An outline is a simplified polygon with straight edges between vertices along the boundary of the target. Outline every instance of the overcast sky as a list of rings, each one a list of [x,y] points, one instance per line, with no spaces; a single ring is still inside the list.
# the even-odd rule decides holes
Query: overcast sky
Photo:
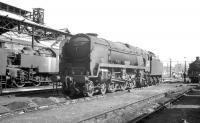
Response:
[[[164,61],[168,60],[171,58],[174,60],[184,60],[184,56],[188,60],[194,60],[196,56],[200,56],[200,0],[42,0],[1,0],[2,2],[17,6],[30,11],[34,8],[40,7],[45,9],[45,21],[46,25],[50,26],[56,29],[68,28],[72,33],[97,33],[101,37],[113,41],[128,43],[132,45],[137,46],[143,49],[151,51],[158,55]]]

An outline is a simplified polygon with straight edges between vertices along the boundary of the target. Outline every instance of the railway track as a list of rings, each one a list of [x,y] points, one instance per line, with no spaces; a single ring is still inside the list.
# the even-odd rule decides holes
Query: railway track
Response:
[[[67,98],[64,100],[56,100],[54,97],[53,100],[54,100],[53,103],[50,103],[46,105],[42,105],[30,106],[16,109],[10,112],[4,113],[5,114],[0,114],[0,119],[3,119],[11,116],[15,116],[26,113],[31,112],[39,111],[42,110],[46,110],[61,106],[69,105],[73,104],[80,103],[88,101],[96,100],[107,97],[107,96],[113,98],[110,96],[115,96],[124,95],[128,93],[129,93],[137,94],[134,92],[142,92],[144,88],[150,88],[153,86],[148,86],[150,87],[138,88],[133,89],[129,92],[127,90],[123,91],[119,91],[114,93],[109,93],[105,95],[96,95],[92,97],[84,97],[76,99],[71,99]],[[113,114],[119,115],[118,112],[120,112],[124,110],[130,109],[132,110],[136,105],[140,105],[143,103],[147,102],[151,102],[160,98],[164,97],[170,93],[181,93],[182,90],[178,89],[178,91],[171,90],[173,91],[171,92],[163,93],[152,96],[130,104],[126,105],[125,106],[113,109],[90,117],[88,117],[77,122],[80,123],[98,121],[98,120],[103,118],[103,119]],[[139,91],[136,91],[137,90]]]
[[[134,119],[128,122],[129,123],[139,123],[144,121],[142,120],[144,120],[150,116],[153,115],[158,112],[166,108],[167,106],[168,108],[171,104],[179,99],[185,95],[183,94],[185,94],[191,91],[191,89],[189,90],[185,90],[187,91],[182,92],[177,96],[173,98],[172,98],[168,101],[161,105],[152,112],[148,114],[148,113]]]
[[[79,121],[76,123],[84,123],[97,122],[97,123],[102,121],[99,119],[105,119],[109,117],[107,116],[114,116],[110,114],[121,115],[123,115],[123,113],[119,113],[119,112],[123,112],[125,110],[130,110],[130,109],[134,110],[133,107],[137,105],[141,105],[143,103],[149,102],[148,103],[158,99],[166,96],[168,94],[166,93],[162,93],[160,94],[159,94],[152,96],[149,97],[139,101],[126,105],[125,106],[110,110],[111,111],[107,111],[103,113],[93,116],[90,117]],[[130,120],[130,121],[127,122],[130,123],[136,123],[142,121],[142,120],[150,115],[154,114],[153,113],[158,111],[164,108],[171,103],[176,100],[183,96],[183,94],[187,93],[191,90],[187,90],[183,92],[182,93],[182,89],[181,91],[173,92],[174,93],[179,93],[178,96],[175,97],[161,105],[155,110],[149,114],[145,114],[143,115]]]
[[[152,122],[161,123],[164,121],[167,123],[175,122],[182,123],[196,123],[200,121],[199,116],[199,105],[200,99],[199,101],[200,93],[200,86],[194,88],[189,91],[187,91],[176,98],[169,101],[169,102],[164,105],[160,106],[158,109],[151,113],[145,116],[143,116],[140,118],[136,119],[132,122],[130,123],[150,123]]]
[[[21,94],[30,92],[34,93],[32,92],[45,91],[52,90],[56,89],[52,87],[54,86],[39,86],[37,87],[29,87],[15,88],[10,88],[4,89],[2,90],[2,94],[0,95],[18,94]],[[59,90],[61,87],[58,87]]]
[[[161,85],[153,87],[152,86],[143,88],[133,89],[129,92],[127,90],[125,91],[119,91],[115,93],[109,93],[106,95],[96,95],[93,97],[86,97],[75,99],[66,99],[62,101],[54,101],[54,102],[47,105],[40,105],[27,107],[23,108],[19,108],[10,112],[2,114],[0,114],[0,121],[8,120],[11,119],[19,117],[24,117],[25,119],[29,118],[27,116],[35,117],[35,114],[41,114],[49,116],[51,115],[54,116],[55,111],[61,112],[65,110],[67,117],[61,120],[61,121],[83,123],[88,122],[105,122],[109,121],[114,122],[118,120],[113,121],[110,119],[115,119],[119,118],[123,119],[124,118],[120,116],[124,116],[128,114],[130,119],[127,121],[132,121],[136,120],[141,121],[138,119],[143,119],[144,115],[148,116],[145,112],[145,114],[139,114],[136,113],[141,111],[137,109],[141,108],[147,104],[150,105],[152,104],[161,98],[163,98],[167,97],[172,94],[176,96],[172,98],[174,99],[186,92],[190,88],[194,88],[190,86],[176,85],[165,85]],[[108,103],[110,106],[106,106],[105,110],[100,111],[96,111],[96,109],[100,109],[94,107],[93,102],[96,106],[96,102],[101,102],[103,101],[102,105],[97,106],[101,107]],[[88,113],[88,111],[86,111],[87,113],[83,115],[84,109],[88,109],[81,106],[81,110],[79,106],[87,105],[91,105],[89,104],[93,105],[91,111],[94,111],[97,113]],[[119,96],[122,102],[124,99],[129,102],[125,103],[117,102],[117,106],[114,102],[112,106],[109,103],[113,102],[117,101]],[[77,112],[78,114],[74,115],[69,112],[74,111],[76,110],[79,111],[79,110],[82,112]],[[158,105],[157,104],[155,109],[158,109],[160,106],[164,106],[164,102],[163,104]],[[128,101],[127,99],[131,97],[133,97],[132,101]],[[158,90],[155,88],[163,88],[165,89]],[[155,111],[156,110],[149,112],[149,114]],[[45,112],[49,112],[50,113],[43,114]],[[121,103],[123,105],[118,105]],[[137,115],[133,116],[131,116],[135,114]],[[136,98],[133,96],[136,95]],[[137,98],[138,94],[139,98]],[[78,109],[75,108],[79,107]],[[25,114],[23,115],[20,114]],[[11,118],[8,117],[13,117]],[[124,122],[126,121],[121,121]]]
[[[15,109],[10,112],[5,112],[7,113],[0,114],[0,119],[15,115],[31,112],[36,111],[49,109],[53,108],[57,106],[68,105],[72,104],[85,102],[87,101],[91,101],[97,99],[104,98],[108,96],[113,96],[118,95],[118,96],[122,95],[127,94],[127,91],[129,91],[129,93],[134,93],[134,91],[139,90],[143,90],[145,88],[149,88],[147,87],[143,87],[141,88],[135,88],[130,90],[118,91],[114,93],[108,93],[105,95],[95,95],[92,97],[75,97],[75,99],[70,99],[69,97],[65,97],[65,99],[63,100],[58,100],[55,98],[50,98],[54,100],[53,101],[52,103],[49,103],[45,105],[40,105],[32,107],[33,106],[24,107]],[[34,95],[35,94],[40,96],[42,92],[45,96],[46,96],[44,92],[46,90],[39,90],[35,91],[28,91],[28,93],[24,93],[26,94],[20,92],[14,93],[12,94],[20,95],[24,96],[25,95],[29,97]],[[9,93],[5,96],[11,96],[13,95]],[[60,96],[60,95],[56,95],[59,93],[55,93],[54,97],[55,96]],[[52,91],[51,89],[47,89],[46,91]],[[29,104],[32,105],[32,102],[29,102]],[[48,93],[46,94],[50,95],[52,94]],[[61,95],[63,97],[66,95]],[[149,87],[151,87],[150,85]]]
[[[97,115],[90,117],[86,119],[82,120],[76,123],[81,123],[90,122],[90,120],[93,121],[93,120],[97,120],[98,118],[102,118],[102,117],[106,118],[109,114],[109,113],[118,112],[121,110],[125,110],[126,108],[130,107],[139,103],[141,103],[145,101],[148,101],[153,100],[159,97],[161,97],[165,94],[157,94],[159,95],[155,95],[151,97],[141,100],[137,102],[135,102],[131,104],[129,104],[125,106],[111,110]]]

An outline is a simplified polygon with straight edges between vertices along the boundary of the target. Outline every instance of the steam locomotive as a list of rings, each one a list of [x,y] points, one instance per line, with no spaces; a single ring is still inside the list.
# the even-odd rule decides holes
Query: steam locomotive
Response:
[[[59,67],[63,91],[69,95],[73,95],[82,93],[86,96],[91,96],[95,93],[99,93],[104,94],[107,92],[113,92],[117,90],[124,90],[128,88],[130,89],[135,87],[139,87],[152,85],[158,83],[162,81],[162,75],[163,65],[161,61],[156,57],[154,53],[140,49],[140,48],[132,46],[131,45],[118,42],[112,42],[102,38],[98,38],[96,34],[78,34],[73,36],[72,36],[68,42],[62,42],[60,47],[61,51]]]
[[[199,57],[196,57],[196,60],[189,65],[188,73],[188,77],[189,77],[192,83],[199,83],[200,79],[200,61]]]
[[[50,76],[57,75],[59,71],[58,67],[59,65],[59,59],[57,53],[57,52],[52,49],[45,47],[36,47],[33,49],[29,46],[22,45],[16,44],[10,44],[5,42],[1,40],[0,43],[0,91],[2,91],[2,87],[3,88],[22,87],[26,85],[30,85],[37,86],[51,82]]]

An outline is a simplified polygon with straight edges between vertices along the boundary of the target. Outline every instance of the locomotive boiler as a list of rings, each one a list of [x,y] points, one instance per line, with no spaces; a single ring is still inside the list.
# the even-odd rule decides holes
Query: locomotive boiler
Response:
[[[83,93],[84,95],[91,96],[97,92],[104,94],[107,92],[113,92],[118,89],[123,90],[130,88],[145,86],[155,84],[161,82],[162,72],[162,62],[152,53],[130,45],[118,42],[113,42],[100,38],[93,34],[79,34],[72,36],[69,41],[64,43],[60,48],[61,49],[60,64],[60,68],[61,80],[64,92],[73,95],[79,93]]]
[[[199,83],[200,79],[200,58],[198,57],[196,57],[196,60],[189,65],[188,73],[188,77],[189,77],[192,83]]]
[[[19,47],[19,45],[12,45],[13,48],[10,48],[10,45],[5,43],[1,41],[0,44],[0,73],[0,89],[10,87],[8,88],[17,87],[22,87],[26,85],[29,85],[38,86],[42,84],[49,84],[51,81],[50,77],[58,74],[59,70],[58,65],[59,67],[59,59],[57,53],[53,49],[45,47],[35,47],[35,49],[33,49],[29,46],[25,46]]]

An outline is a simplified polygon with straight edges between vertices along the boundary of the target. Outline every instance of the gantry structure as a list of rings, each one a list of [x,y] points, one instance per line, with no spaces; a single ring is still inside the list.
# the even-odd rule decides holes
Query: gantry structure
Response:
[[[72,36],[71,35],[67,28],[65,31],[54,29],[45,25],[44,22],[44,9],[40,8],[34,8],[32,12],[4,3],[0,2],[0,35],[7,33],[11,33],[15,35],[27,35],[31,37],[32,41],[32,46],[34,49],[34,44],[35,40],[36,42],[53,40],[56,41],[52,44],[55,44],[62,40]]]

